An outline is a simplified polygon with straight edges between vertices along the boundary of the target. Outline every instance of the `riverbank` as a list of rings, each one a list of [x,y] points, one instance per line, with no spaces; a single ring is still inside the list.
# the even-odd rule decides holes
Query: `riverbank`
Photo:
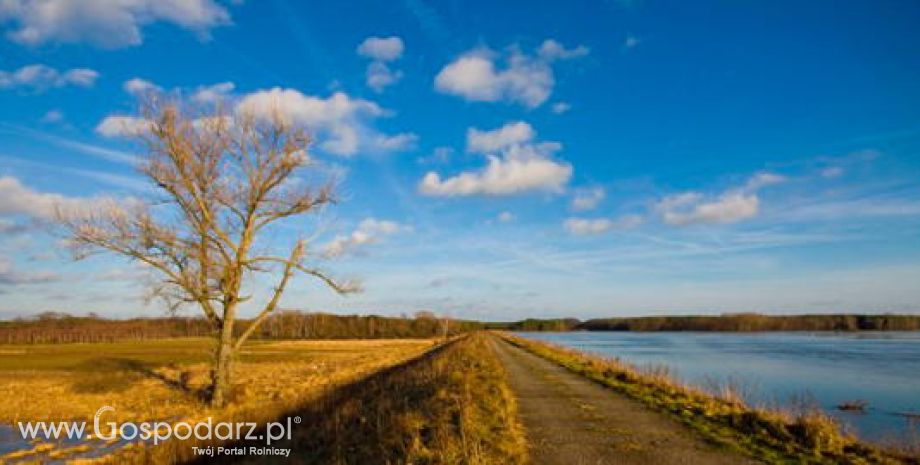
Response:
[[[737,393],[727,390],[718,397],[680,383],[663,373],[644,373],[625,363],[503,333],[502,337],[514,345],[553,362],[656,410],[667,414],[699,433],[704,438],[768,463],[866,463],[913,464],[920,463],[918,459],[863,443],[841,431],[838,425],[826,415],[817,410],[785,411],[757,408],[746,405]]]

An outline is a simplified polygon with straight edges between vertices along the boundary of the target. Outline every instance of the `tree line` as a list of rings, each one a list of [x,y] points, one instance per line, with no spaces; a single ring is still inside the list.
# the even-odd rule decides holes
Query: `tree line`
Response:
[[[0,344],[100,343],[186,337],[204,337],[213,335],[214,328],[204,317],[182,317],[107,319],[95,315],[77,316],[56,312],[47,312],[31,318],[0,321]],[[481,327],[480,323],[439,318],[429,312],[419,312],[413,317],[389,317],[373,315],[339,315],[323,313],[308,313],[296,311],[283,311],[274,314],[261,323],[251,335],[251,339],[365,339],[388,338],[426,338],[453,335]],[[252,319],[240,319],[236,331],[241,333],[247,330],[252,323]]]
[[[530,319],[514,322],[489,324],[489,328],[519,331],[569,331],[576,330],[599,331],[712,331],[735,332],[774,331],[920,331],[920,315],[906,315],[884,314],[873,315],[857,314],[815,314],[774,316],[751,313],[717,315],[715,316],[658,316],[593,319],[582,322],[574,318],[562,319]]]

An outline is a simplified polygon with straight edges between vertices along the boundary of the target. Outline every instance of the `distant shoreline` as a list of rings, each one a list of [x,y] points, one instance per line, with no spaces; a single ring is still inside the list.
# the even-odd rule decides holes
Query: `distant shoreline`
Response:
[[[920,315],[905,315],[883,314],[877,315],[855,314],[817,314],[773,316],[749,313],[714,316],[658,316],[593,319],[584,321],[573,319],[528,319],[514,322],[496,323],[487,323],[488,328],[516,331],[609,331],[632,332],[764,332],[793,331],[867,332],[872,331],[920,331]]]

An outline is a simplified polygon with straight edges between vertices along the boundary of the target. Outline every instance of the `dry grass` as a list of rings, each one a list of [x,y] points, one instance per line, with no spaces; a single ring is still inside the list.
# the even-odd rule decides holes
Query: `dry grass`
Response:
[[[380,373],[290,413],[303,416],[305,421],[293,440],[278,447],[290,447],[298,453],[296,463],[332,465],[437,464],[512,465],[526,463],[526,442],[516,416],[516,405],[508,387],[504,371],[484,336],[473,334],[407,364]]]
[[[503,333],[501,336],[513,344],[594,380],[660,411],[668,413],[714,442],[748,454],[767,463],[842,464],[919,464],[920,460],[897,452],[887,451],[859,442],[855,437],[845,434],[831,417],[819,410],[806,408],[779,410],[747,406],[735,389],[727,389],[721,397],[677,381],[665,372],[645,372],[618,360],[599,357],[547,343],[518,337]]]
[[[212,409],[200,401],[197,393],[204,388],[208,380],[210,339],[174,339],[126,343],[14,346],[2,346],[0,353],[0,423],[14,424],[18,421],[50,421],[85,420],[91,429],[93,414],[102,406],[109,405],[117,409],[114,417],[119,423],[129,421],[195,421],[211,416],[216,421],[267,421],[328,391],[331,387],[343,385],[386,367],[392,366],[423,353],[436,343],[430,340],[381,340],[254,342],[244,348],[237,363],[234,395],[231,404],[222,409]],[[37,444],[36,453],[49,454],[47,444]]]

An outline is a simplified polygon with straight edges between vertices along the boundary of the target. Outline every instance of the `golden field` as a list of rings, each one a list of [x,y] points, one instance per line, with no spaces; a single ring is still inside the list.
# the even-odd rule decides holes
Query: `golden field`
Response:
[[[113,406],[116,413],[109,417],[119,422],[168,421],[194,421],[208,417],[218,421],[268,421],[336,387],[420,355],[437,344],[433,339],[253,342],[245,347],[236,363],[232,402],[223,409],[212,409],[200,400],[200,393],[207,383],[212,341],[204,338],[187,338],[98,344],[0,345],[0,424],[13,425],[20,421],[85,421],[91,431],[93,415],[101,406]],[[0,462],[65,456],[57,445],[34,443],[24,449],[0,455]],[[70,447],[75,454],[85,452],[86,447]]]

